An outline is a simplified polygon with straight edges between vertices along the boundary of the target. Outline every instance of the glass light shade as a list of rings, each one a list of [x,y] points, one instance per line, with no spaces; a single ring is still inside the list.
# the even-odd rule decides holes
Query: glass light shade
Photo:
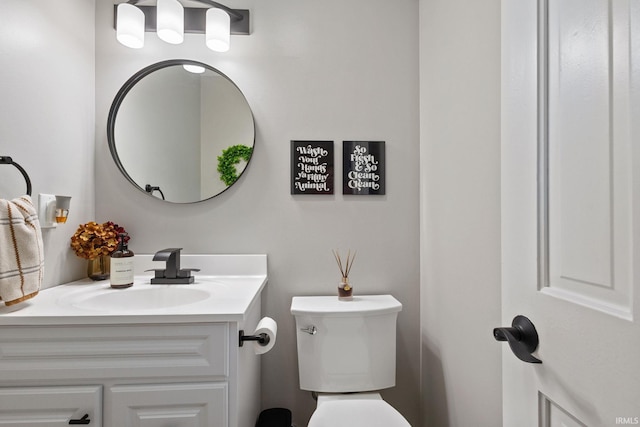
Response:
[[[117,21],[116,36],[118,41],[125,46],[138,49],[144,46],[145,17],[143,12],[138,8],[131,4],[125,3],[120,3],[117,8]]]
[[[177,0],[157,0],[157,33],[160,39],[171,44],[179,44],[183,42],[184,38],[184,10],[182,4]]]
[[[221,9],[215,8],[209,8],[206,13],[206,44],[209,49],[219,52],[225,52],[229,50],[230,42],[230,17],[228,13]]]

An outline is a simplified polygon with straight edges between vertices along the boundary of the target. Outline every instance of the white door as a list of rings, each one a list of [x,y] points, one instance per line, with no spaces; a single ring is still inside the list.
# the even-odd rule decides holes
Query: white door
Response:
[[[525,315],[536,326],[540,344],[534,354],[542,364],[527,363],[517,359],[505,343],[503,353],[503,387],[504,427],[553,427],[640,425],[640,0],[502,0],[502,310],[503,326],[510,326],[515,315]]]

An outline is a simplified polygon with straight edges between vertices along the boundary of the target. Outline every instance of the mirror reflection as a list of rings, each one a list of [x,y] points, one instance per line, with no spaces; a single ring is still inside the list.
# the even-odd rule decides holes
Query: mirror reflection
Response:
[[[252,113],[244,96],[235,84],[220,71],[199,62],[186,60],[172,60],[155,64],[140,71],[125,83],[114,100],[108,119],[108,142],[114,160],[125,177],[139,189],[152,196],[176,203],[190,203],[205,200],[220,194],[236,182],[245,169],[251,157],[255,139],[255,129]]]

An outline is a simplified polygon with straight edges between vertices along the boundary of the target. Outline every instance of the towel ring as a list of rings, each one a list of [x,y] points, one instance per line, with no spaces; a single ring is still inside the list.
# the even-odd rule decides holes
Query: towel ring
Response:
[[[5,164],[14,165],[21,173],[25,179],[27,187],[27,195],[31,196],[32,190],[31,182],[29,177],[27,173],[24,168],[23,168],[17,163],[13,161],[11,157],[7,156],[0,156],[0,164]]]

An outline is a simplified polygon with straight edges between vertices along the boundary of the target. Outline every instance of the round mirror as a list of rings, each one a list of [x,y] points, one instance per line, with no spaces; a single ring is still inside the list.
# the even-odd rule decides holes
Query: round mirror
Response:
[[[174,203],[193,203],[214,197],[233,185],[245,169],[252,155],[255,139],[255,130],[252,112],[243,94],[229,78],[219,71],[205,64],[189,60],[170,60],[154,64],[141,70],[129,79],[118,92],[110,109],[107,126],[108,143],[112,156],[123,175],[140,190],[152,196]]]

